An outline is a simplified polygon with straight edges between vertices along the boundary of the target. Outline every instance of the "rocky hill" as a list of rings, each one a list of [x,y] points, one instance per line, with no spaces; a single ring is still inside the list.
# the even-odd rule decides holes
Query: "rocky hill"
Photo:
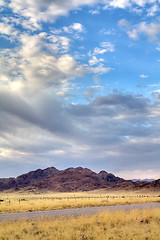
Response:
[[[58,170],[53,167],[42,170],[39,169],[19,176],[15,178],[4,178],[0,179],[0,191],[12,189],[14,190],[34,188],[39,189],[44,189],[48,190],[64,192],[77,191],[85,191],[103,188],[113,185],[116,183],[120,183],[125,181],[124,179],[114,176],[113,174],[102,171],[97,174],[89,169],[80,167],[76,168],[70,168],[63,170]]]
[[[101,171],[97,174],[89,169],[80,167],[76,168],[70,168],[63,170],[59,170],[53,167],[43,169],[39,169],[19,176],[15,178],[0,178],[0,191],[13,190],[31,190],[29,189],[47,190],[61,192],[83,191],[87,191],[92,190],[105,188],[109,190],[134,190],[141,189],[156,190],[160,190],[160,179],[155,181],[149,182],[134,182],[130,180],[125,180],[105,171]]]

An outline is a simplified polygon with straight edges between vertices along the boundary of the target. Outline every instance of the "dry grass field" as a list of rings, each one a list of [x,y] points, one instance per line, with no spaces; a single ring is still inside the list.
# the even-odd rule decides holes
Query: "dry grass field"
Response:
[[[91,206],[102,206],[109,205],[128,204],[137,203],[156,202],[160,201],[160,193],[148,193],[126,192],[106,192],[104,191],[83,192],[71,193],[51,193],[39,194],[13,193],[0,193],[0,213],[23,212],[30,211],[51,210],[56,209],[75,208]]]
[[[2,222],[0,226],[0,240],[14,240],[18,239],[25,240],[87,240],[151,240],[160,240],[160,209],[153,209],[151,210],[133,210],[129,212],[124,211],[110,212],[105,212],[94,215],[65,218],[51,219],[26,220]]]

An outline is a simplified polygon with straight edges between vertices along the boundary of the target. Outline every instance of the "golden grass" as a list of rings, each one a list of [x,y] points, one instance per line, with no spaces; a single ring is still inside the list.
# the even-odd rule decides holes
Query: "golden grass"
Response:
[[[140,194],[133,192],[108,192],[99,192],[88,192],[66,193],[59,193],[37,194],[13,193],[6,193],[0,194],[0,209],[0,213],[22,212],[31,211],[51,210],[54,209],[77,208],[79,207],[96,206],[114,205],[123,204],[141,203],[152,202],[156,202],[160,201],[160,195],[157,193]]]
[[[95,215],[74,217],[67,218],[49,219],[27,220],[15,221],[1,222],[0,229],[0,240],[13,240],[17,239],[26,240],[88,240],[143,240],[160,240],[160,209],[151,209],[149,210],[136,210],[128,211],[106,212],[100,213]]]

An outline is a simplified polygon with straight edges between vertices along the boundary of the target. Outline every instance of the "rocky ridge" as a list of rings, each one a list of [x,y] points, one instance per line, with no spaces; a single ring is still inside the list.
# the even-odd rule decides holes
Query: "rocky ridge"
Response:
[[[117,177],[111,173],[107,173],[106,171],[101,171],[98,173],[96,173],[87,168],[78,167],[76,168],[70,168],[63,170],[59,170],[53,167],[43,169],[38,169],[21,175],[15,178],[0,178],[0,191],[13,190],[13,191],[18,190],[27,190],[31,189],[46,190],[60,192],[88,191],[93,190],[105,188],[109,190],[121,190],[126,189],[124,190],[145,189],[160,190],[160,179],[150,182],[134,182],[130,180],[124,180],[123,178]]]

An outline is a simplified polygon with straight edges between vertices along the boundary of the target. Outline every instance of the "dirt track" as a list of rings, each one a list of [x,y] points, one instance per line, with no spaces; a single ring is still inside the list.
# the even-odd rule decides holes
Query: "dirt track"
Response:
[[[160,203],[142,203],[144,204],[140,204],[122,205],[112,206],[92,207],[80,208],[72,209],[54,210],[46,211],[28,212],[18,213],[0,214],[0,221],[14,220],[25,219],[29,219],[42,218],[40,217],[47,218],[65,217],[83,215],[92,214],[103,211],[111,211],[122,210],[141,209],[156,208],[160,208]]]

